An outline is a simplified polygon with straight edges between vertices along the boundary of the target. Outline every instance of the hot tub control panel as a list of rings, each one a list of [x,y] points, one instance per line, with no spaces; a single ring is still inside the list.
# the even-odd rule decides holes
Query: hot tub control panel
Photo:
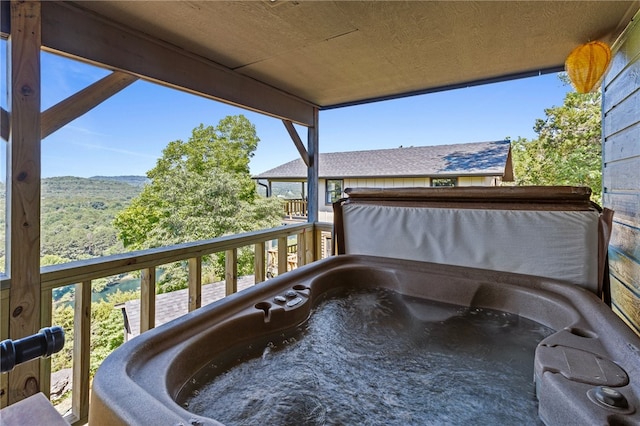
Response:
[[[296,290],[290,289],[283,294],[275,295],[274,300],[277,304],[286,306],[287,308],[291,308],[295,307],[303,302],[304,300]]]

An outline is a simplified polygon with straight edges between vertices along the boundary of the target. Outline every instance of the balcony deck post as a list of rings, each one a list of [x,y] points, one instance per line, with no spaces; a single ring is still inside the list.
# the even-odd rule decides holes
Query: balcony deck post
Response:
[[[308,128],[308,137],[307,150],[309,159],[309,163],[307,176],[308,188],[308,222],[313,223],[318,221],[319,203],[318,196],[319,198],[319,154],[319,113],[318,108],[314,108],[313,120],[314,124]]]
[[[18,339],[38,332],[41,325],[40,241],[41,115],[41,84],[40,61],[41,35],[41,1],[26,2],[12,1],[10,7],[11,31],[7,45],[10,68],[8,111],[10,130],[7,158],[7,195],[8,215],[7,264],[11,279],[9,302],[9,338]],[[12,404],[41,391],[40,362],[31,362],[17,366],[9,375],[8,403]]]

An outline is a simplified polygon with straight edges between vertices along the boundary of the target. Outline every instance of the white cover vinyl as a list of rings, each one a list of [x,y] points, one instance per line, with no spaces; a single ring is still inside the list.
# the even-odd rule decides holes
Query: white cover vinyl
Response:
[[[494,210],[385,206],[353,203],[342,205],[343,214],[345,249],[346,254],[362,254],[456,265],[519,273],[564,280],[596,292],[598,287],[598,227],[599,213],[595,211],[562,211]]]

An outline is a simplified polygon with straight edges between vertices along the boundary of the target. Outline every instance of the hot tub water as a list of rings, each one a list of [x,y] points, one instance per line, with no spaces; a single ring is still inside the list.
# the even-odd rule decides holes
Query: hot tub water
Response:
[[[220,357],[190,380],[178,395],[177,402],[196,414],[213,418],[228,425],[272,424],[277,425],[372,424],[400,425],[451,424],[539,424],[533,379],[534,351],[537,343],[554,331],[535,322],[499,311],[463,307],[406,297],[385,289],[372,290],[358,289],[335,294],[317,305],[308,321],[296,329],[232,351],[243,356],[221,361]]]

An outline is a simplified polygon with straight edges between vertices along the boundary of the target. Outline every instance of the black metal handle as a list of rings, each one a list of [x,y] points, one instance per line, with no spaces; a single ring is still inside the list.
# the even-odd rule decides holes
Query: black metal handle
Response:
[[[30,360],[40,357],[48,357],[62,349],[64,345],[64,331],[59,325],[41,329],[38,333],[15,341],[8,339],[0,342],[0,372],[4,373],[12,370],[17,365]]]

